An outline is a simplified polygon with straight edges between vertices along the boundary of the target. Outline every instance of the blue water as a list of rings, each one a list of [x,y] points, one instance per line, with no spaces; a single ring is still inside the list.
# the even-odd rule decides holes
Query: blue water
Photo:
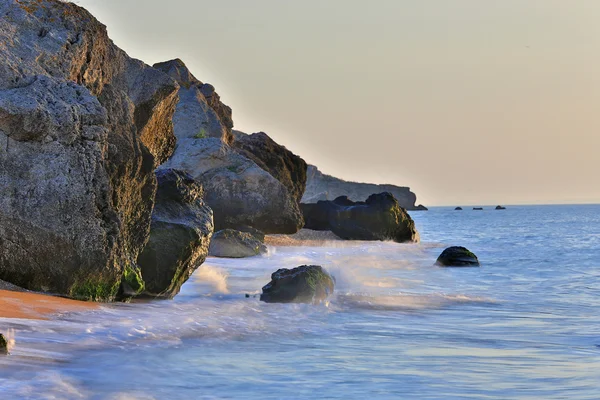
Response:
[[[412,214],[423,239],[420,245],[360,242],[327,242],[318,247],[273,247],[267,256],[243,260],[208,259],[174,301],[106,306],[91,313],[62,315],[55,321],[0,320],[0,330],[13,328],[16,341],[12,356],[0,358],[0,398],[63,399],[177,399],[255,398],[268,399],[360,398],[395,399],[600,399],[600,206],[513,206],[504,211],[454,211],[445,207]],[[322,264],[337,277],[338,287],[329,304],[320,306],[264,304],[243,294],[256,294],[274,270],[308,263]],[[437,256],[447,245],[465,245],[479,256],[483,267],[447,269],[432,266]]]

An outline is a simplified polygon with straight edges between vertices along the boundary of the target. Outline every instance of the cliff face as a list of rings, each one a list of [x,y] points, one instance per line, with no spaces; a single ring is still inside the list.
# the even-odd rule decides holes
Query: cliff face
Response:
[[[155,166],[170,156],[176,146],[171,120],[176,105],[178,84],[166,74],[129,57],[109,39],[105,27],[83,8],[57,0],[0,0],[0,137],[0,278],[30,289],[54,292],[78,298],[109,300],[114,297],[126,270],[134,268],[137,257],[147,240],[156,187]]]
[[[307,172],[307,180],[306,189],[302,198],[302,203],[315,203],[320,200],[333,200],[341,196],[347,196],[350,200],[357,201],[363,201],[373,194],[377,193],[388,192],[392,194],[399,202],[400,206],[408,210],[422,210],[427,209],[421,205],[415,206],[416,196],[408,187],[403,187],[387,184],[380,185],[374,184],[351,182],[336,178],[332,176],[324,174],[313,165],[309,165]]]

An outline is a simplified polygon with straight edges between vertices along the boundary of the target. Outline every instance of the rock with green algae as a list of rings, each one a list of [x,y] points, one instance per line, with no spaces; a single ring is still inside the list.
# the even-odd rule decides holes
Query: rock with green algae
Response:
[[[290,269],[279,269],[271,275],[271,281],[262,288],[261,301],[269,303],[303,303],[318,304],[326,300],[329,295],[333,293],[335,285],[334,278],[320,266],[310,265],[305,265]]]
[[[144,287],[141,291],[143,295],[153,297],[172,298],[179,292],[181,287],[206,258],[210,241],[214,230],[212,210],[203,202],[203,187],[186,173],[175,169],[161,169],[156,171],[158,186],[153,214],[149,240],[138,260]]]

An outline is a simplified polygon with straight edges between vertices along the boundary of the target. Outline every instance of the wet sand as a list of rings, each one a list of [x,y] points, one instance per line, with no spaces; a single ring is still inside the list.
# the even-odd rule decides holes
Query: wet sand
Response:
[[[53,315],[65,312],[70,312],[92,310],[100,307],[95,303],[78,301],[52,296],[23,291],[0,290],[0,318],[16,318],[45,320],[50,319]],[[6,285],[1,286],[6,287]]]

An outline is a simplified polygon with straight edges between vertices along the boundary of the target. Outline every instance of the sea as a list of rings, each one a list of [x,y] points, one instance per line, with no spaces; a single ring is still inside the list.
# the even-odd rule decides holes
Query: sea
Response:
[[[0,399],[474,399],[600,399],[600,205],[551,205],[547,206],[508,206],[506,210],[435,208],[425,212],[411,212],[421,236],[421,244],[400,244],[389,242],[328,241],[314,247],[270,247],[268,255],[245,259],[208,259],[189,280],[175,300],[106,305],[92,312],[63,314],[50,321],[36,321],[0,319],[0,331],[10,331],[15,343],[10,356],[0,357]],[[257,295],[275,270],[307,264],[321,265],[337,278],[336,292],[322,305],[260,303]],[[433,265],[444,247],[462,245],[476,253],[482,263],[480,268],[443,268]]]

